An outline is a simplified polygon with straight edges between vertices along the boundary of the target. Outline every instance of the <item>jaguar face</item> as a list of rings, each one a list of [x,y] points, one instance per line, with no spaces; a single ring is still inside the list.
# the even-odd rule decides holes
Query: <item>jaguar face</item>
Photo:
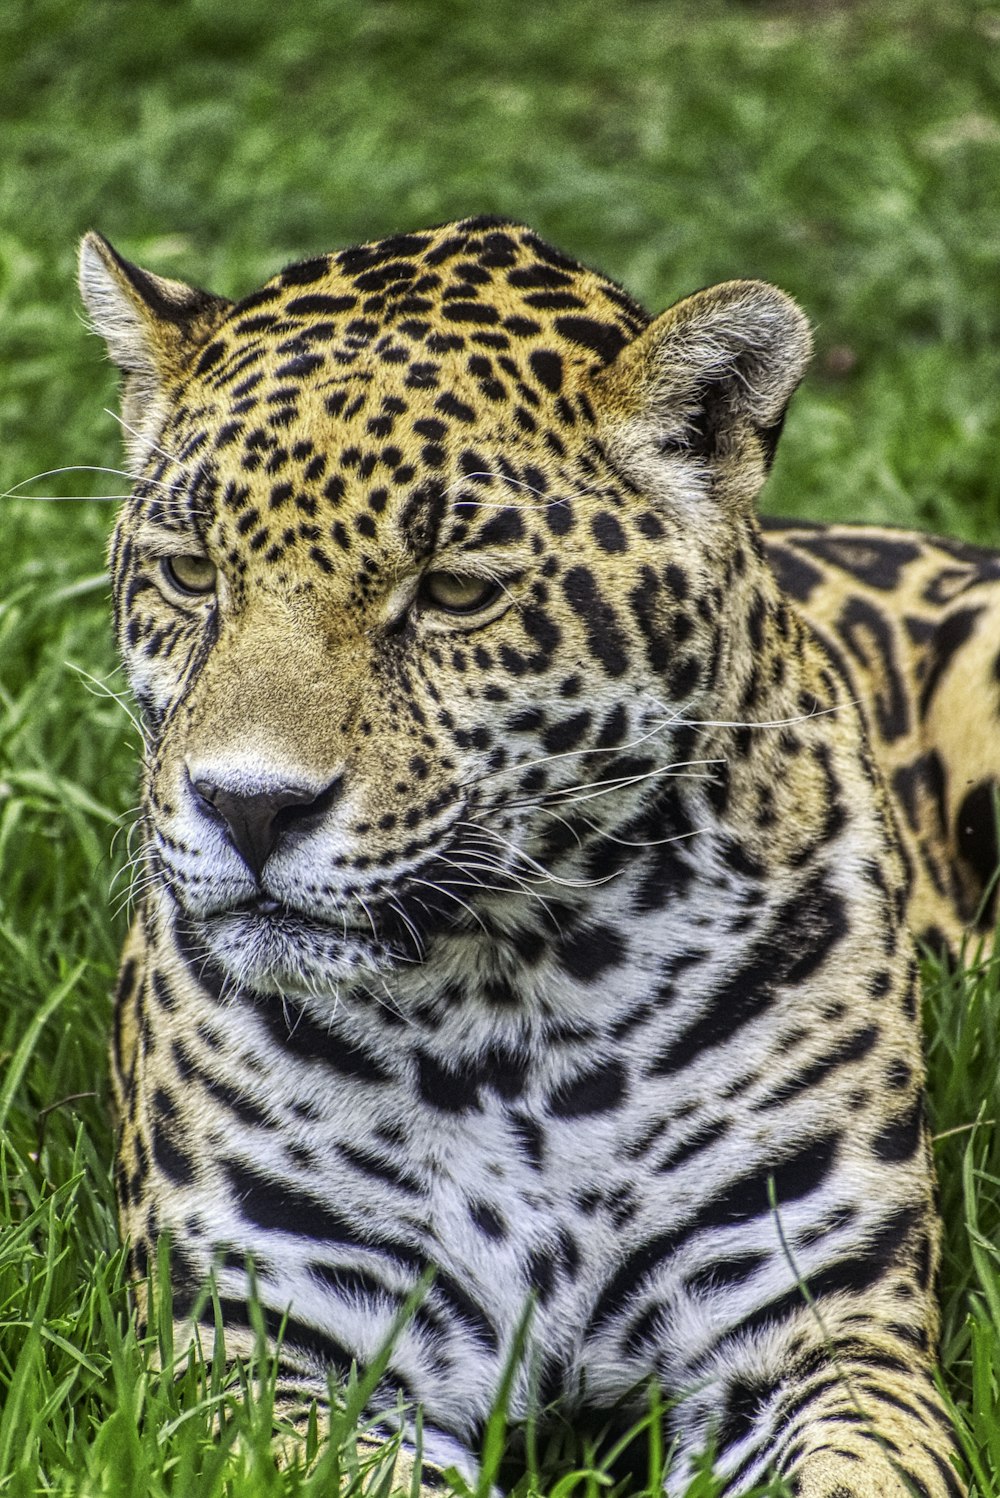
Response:
[[[783,408],[802,370],[808,344],[801,313],[774,288],[736,282],[684,302],[653,324],[611,283],[551,253],[527,230],[475,221],[297,266],[235,306],[130,268],[94,237],[85,249],[84,283],[92,313],[128,374],[126,406],[139,478],[111,546],[120,643],[149,731],[145,792],[148,857],[195,940],[235,984],[261,992],[318,994],[349,977],[421,961],[435,940],[458,940],[603,876],[596,846],[609,829],[627,830],[685,755],[684,721],[723,710],[729,665],[726,619],[740,595],[741,561],[754,544],[750,510]]]

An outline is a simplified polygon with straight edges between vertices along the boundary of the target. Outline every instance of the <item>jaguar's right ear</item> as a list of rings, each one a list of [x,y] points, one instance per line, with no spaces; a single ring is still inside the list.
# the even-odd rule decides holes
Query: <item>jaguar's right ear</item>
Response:
[[[122,406],[126,446],[134,469],[141,468],[166,414],[165,389],[175,380],[217,326],[232,303],[181,282],[160,277],[138,267],[121,257],[104,237],[92,231],[81,242],[79,261],[79,286],[94,331],[104,339],[111,359],[123,373]]]
[[[747,510],[763,483],[780,433],[786,407],[808,364],[812,343],[808,322],[795,302],[776,287],[756,280],[725,282],[689,296],[652,321],[594,381],[593,400],[597,409],[600,434],[611,459],[652,497],[691,513],[706,514],[711,507]]]

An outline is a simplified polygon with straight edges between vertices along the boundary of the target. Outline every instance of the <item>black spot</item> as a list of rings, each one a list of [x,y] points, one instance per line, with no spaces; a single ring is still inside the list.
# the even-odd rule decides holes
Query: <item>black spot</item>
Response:
[[[422,1184],[416,1176],[398,1166],[390,1159],[359,1146],[343,1143],[338,1147],[341,1156],[364,1174],[385,1182],[409,1194],[418,1195],[422,1193]]]
[[[482,1201],[469,1203],[469,1215],[476,1228],[485,1236],[494,1241],[503,1241],[507,1235],[507,1228],[502,1218],[493,1207]]]
[[[572,285],[572,277],[565,270],[537,263],[512,269],[506,278],[510,285],[526,289],[562,287]]]
[[[741,963],[710,997],[705,1011],[660,1052],[651,1065],[652,1075],[676,1074],[707,1050],[730,1040],[746,1025],[767,1011],[773,1002],[776,985],[799,985],[821,965],[847,930],[843,900],[819,873],[781,907],[770,930],[751,946]]]
[[[297,1059],[322,1065],[341,1076],[368,1083],[388,1081],[389,1075],[378,1060],[345,1036],[317,1023],[305,1010],[297,1010],[287,998],[275,1012],[259,1011],[262,1020],[275,1044],[286,1054]]]
[[[600,924],[587,927],[577,928],[565,941],[558,944],[557,957],[562,968],[579,981],[586,983],[598,981],[608,969],[621,963],[625,953],[625,944],[621,935],[609,926]]]
[[[318,294],[309,294],[291,299],[286,305],[285,309],[290,315],[310,318],[344,313],[353,310],[357,303],[357,297],[350,295],[337,296]]]
[[[448,416],[465,423],[472,423],[476,417],[474,408],[459,400],[450,393],[446,392],[439,396],[435,403],[435,408]]]
[[[445,1271],[438,1269],[429,1296],[430,1302],[443,1301],[447,1308],[471,1331],[482,1345],[491,1351],[496,1351],[499,1344],[497,1331],[486,1312],[454,1278]]]
[[[536,706],[532,706],[523,709],[509,717],[504,726],[507,732],[533,732],[541,728],[545,721],[544,711]]]
[[[818,1189],[829,1174],[836,1160],[839,1144],[838,1134],[815,1135],[785,1157],[774,1161],[766,1159],[752,1171],[733,1180],[727,1188],[700,1209],[688,1230],[711,1228],[744,1221],[769,1212],[772,1187],[775,1201],[780,1209]]]
[[[355,1354],[329,1334],[310,1324],[288,1315],[284,1309],[280,1310],[264,1305],[259,1307],[266,1333],[276,1341],[280,1336],[283,1347],[291,1353],[295,1350],[306,1353],[339,1375],[342,1380],[347,1378],[355,1361]],[[229,1328],[249,1328],[251,1324],[247,1304],[233,1297],[219,1296],[217,1302],[223,1325]],[[215,1329],[210,1327],[205,1330],[210,1344]]]
[[[623,675],[629,664],[627,637],[619,624],[617,615],[600,591],[593,574],[587,567],[580,565],[568,570],[561,582],[566,601],[585,623],[589,650],[612,677]]]
[[[861,1294],[882,1279],[890,1265],[897,1262],[901,1251],[924,1216],[923,1207],[905,1207],[891,1213],[864,1246],[854,1245],[848,1257],[828,1265],[808,1277],[806,1283],[811,1299],[819,1302],[822,1310],[822,1299],[839,1293]],[[802,1287],[797,1286],[761,1305],[740,1321],[736,1335],[742,1341],[766,1326],[784,1323],[793,1311],[805,1303]]]
[[[684,1282],[686,1288],[697,1291],[712,1290],[723,1286],[733,1287],[743,1283],[753,1275],[760,1266],[768,1261],[769,1256],[762,1252],[746,1251],[746,1252],[710,1258],[706,1264],[686,1276]]]
[[[899,672],[892,631],[882,613],[866,600],[853,596],[844,604],[837,622],[838,631],[851,654],[866,668],[875,674],[874,704],[876,720],[882,735],[890,743],[909,731],[909,699]],[[872,656],[872,647],[878,652],[879,661]]]
[[[152,995],[158,1006],[166,1012],[172,1012],[176,1006],[176,998],[161,972],[154,968],[151,975],[151,983]],[[135,974],[135,965],[134,961],[127,964],[127,969],[123,971],[119,983],[119,993],[129,993]]]
[[[956,842],[959,855],[969,866],[975,876],[977,904],[981,902],[996,871],[1000,854],[998,850],[996,807],[998,788],[996,780],[985,780],[973,787],[963,798],[954,818]],[[995,922],[997,896],[995,888],[982,910],[975,912],[982,927],[989,929]]]
[[[458,1113],[480,1108],[479,1090],[476,1078],[443,1067],[433,1056],[422,1050],[416,1053],[418,1090],[423,1100],[441,1112]]]
[[[549,1300],[556,1281],[556,1267],[548,1253],[538,1249],[530,1255],[527,1265],[527,1273],[530,1286],[536,1291],[540,1305],[545,1305]]]
[[[486,303],[461,301],[444,302],[441,311],[442,315],[446,320],[461,323],[470,323],[484,325],[492,325],[500,322],[500,314],[496,308]]]
[[[280,275],[280,282],[285,286],[315,283],[330,274],[330,263],[328,257],[322,256],[295,263],[284,268]],[[241,307],[247,304],[241,303]]]
[[[545,731],[542,738],[543,748],[549,753],[557,753],[566,752],[576,747],[585,735],[592,721],[591,713],[587,710],[583,710],[554,724]]]
[[[922,1094],[917,1094],[907,1112],[895,1119],[876,1134],[872,1142],[872,1150],[877,1158],[889,1164],[901,1163],[912,1158],[916,1152],[923,1136],[924,1102]]]
[[[532,670],[543,670],[547,667],[551,654],[558,647],[563,634],[551,614],[544,609],[527,605],[521,608],[520,621],[522,627],[538,648],[531,659]]]
[[[331,1264],[318,1260],[313,1260],[308,1267],[309,1276],[338,1295],[346,1295],[376,1303],[392,1297],[383,1281],[374,1273],[352,1265]]]
[[[262,1174],[244,1162],[226,1161],[225,1169],[242,1214],[250,1222],[261,1228],[286,1232],[321,1242],[368,1246],[354,1228],[325,1202],[291,1186],[287,1181]]]
[[[680,701],[691,695],[698,685],[701,677],[701,664],[697,656],[690,655],[679,658],[672,664],[667,674],[666,686],[669,694],[673,700]]]
[[[646,563],[641,570],[639,583],[629,592],[629,601],[646,644],[647,659],[651,670],[658,674],[665,670],[669,659],[669,650],[659,613],[660,584],[654,569]]]
[[[575,518],[570,502],[563,499],[556,499],[547,504],[543,512],[546,524],[553,535],[560,537],[564,536],[572,530],[575,524]]]
[[[193,1074],[209,1094],[214,1098],[229,1112],[246,1124],[255,1127],[267,1127],[272,1121],[264,1108],[256,1103],[238,1088],[195,1067]]]
[[[608,553],[618,553],[627,551],[628,545],[624,530],[615,516],[607,511],[599,511],[591,519],[591,530],[600,549]]]
[[[727,1119],[709,1121],[702,1124],[683,1140],[674,1145],[672,1149],[657,1160],[655,1167],[657,1174],[666,1174],[682,1166],[696,1155],[726,1136],[731,1127]]]
[[[920,555],[920,548],[912,542],[885,536],[865,536],[828,534],[819,529],[815,532],[810,531],[798,538],[798,544],[840,570],[851,574],[870,586],[883,591],[891,591],[898,587],[904,567]]]
[[[549,1099],[549,1110],[556,1117],[569,1118],[606,1112],[617,1107],[622,1100],[626,1086],[626,1073],[620,1062],[609,1061],[577,1076],[559,1087]]]
[[[322,356],[308,353],[301,352],[277,367],[274,373],[278,378],[300,380],[316,370],[323,367],[325,362]]]
[[[766,538],[767,558],[783,591],[799,602],[807,602],[816,586],[822,582],[824,574],[789,546],[785,546],[776,538]]]
[[[899,766],[893,773],[892,789],[898,805],[902,808],[911,830],[921,832],[922,814],[922,798],[927,795],[936,811],[938,829],[943,830],[946,824],[945,808],[946,802],[946,780],[944,766],[936,750],[929,750],[911,763]]]
[[[526,1057],[520,1050],[504,1048],[498,1043],[488,1049],[477,1062],[475,1069],[476,1078],[480,1085],[486,1086],[505,1099],[513,1099],[523,1092],[527,1064]]]
[[[826,1051],[816,1060],[785,1079],[761,1101],[754,1106],[759,1110],[782,1105],[791,1099],[812,1090],[828,1077],[846,1065],[863,1058],[871,1051],[879,1036],[879,1028],[873,1024],[862,1028],[848,1036]]]
[[[537,321],[523,316],[511,315],[504,318],[503,325],[515,338],[528,338],[541,331],[541,326]]]
[[[524,524],[521,514],[517,509],[512,507],[501,509],[493,514],[482,527],[477,538],[480,545],[487,545],[512,542],[522,538],[524,534]]]
[[[544,1134],[539,1123],[529,1115],[511,1112],[510,1119],[520,1149],[534,1169],[540,1170],[543,1163],[545,1148]]]
[[[612,363],[624,346],[627,338],[616,325],[584,317],[565,316],[554,319],[556,330],[569,341],[596,353],[603,364]]]
[[[586,306],[585,301],[578,296],[570,292],[561,291],[553,292],[546,291],[528,293],[525,297],[526,304],[536,309],[549,311],[582,308]]]
[[[557,394],[561,388],[563,379],[563,365],[560,356],[553,351],[541,349],[532,352],[529,357],[529,365],[536,378],[550,392]]]

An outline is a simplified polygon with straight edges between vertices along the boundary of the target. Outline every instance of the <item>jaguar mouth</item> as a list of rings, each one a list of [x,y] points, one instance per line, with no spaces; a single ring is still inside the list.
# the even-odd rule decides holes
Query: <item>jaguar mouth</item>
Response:
[[[240,988],[271,994],[314,994],[352,977],[391,965],[395,956],[385,942],[377,938],[370,925],[364,928],[336,915],[328,922],[288,906],[273,897],[262,895],[244,903],[208,916],[197,922],[200,941],[212,958]]]
[[[374,935],[371,923],[362,919],[352,918],[346,910],[332,910],[329,917],[319,916],[287,903],[277,897],[262,892],[249,899],[213,912],[203,920],[207,928],[214,923],[241,922],[248,932],[278,932],[290,938],[307,940],[312,936],[328,940],[332,938],[349,939],[366,938],[371,941]]]

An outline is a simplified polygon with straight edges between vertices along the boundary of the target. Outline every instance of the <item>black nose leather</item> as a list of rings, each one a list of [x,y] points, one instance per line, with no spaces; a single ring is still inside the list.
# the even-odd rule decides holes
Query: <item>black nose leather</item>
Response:
[[[191,784],[195,793],[225,825],[230,840],[257,879],[282,834],[308,817],[322,813],[335,800],[341,785],[340,776],[317,794],[314,787],[269,783],[250,789],[235,790],[206,777],[191,777]]]

